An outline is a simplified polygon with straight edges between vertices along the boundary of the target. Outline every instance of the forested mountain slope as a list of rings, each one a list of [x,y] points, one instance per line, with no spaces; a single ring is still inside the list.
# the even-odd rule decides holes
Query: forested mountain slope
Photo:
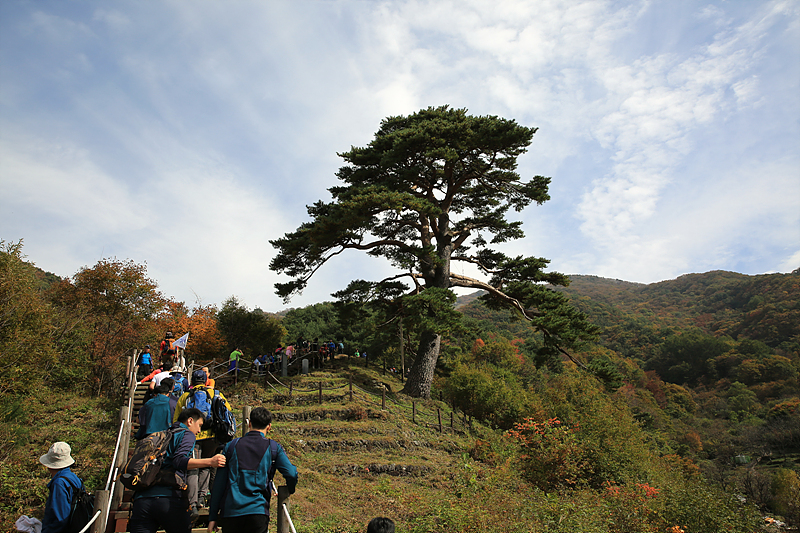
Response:
[[[618,327],[633,320],[645,327],[682,329],[696,327],[716,336],[726,335],[736,340],[742,337],[758,340],[773,348],[797,349],[800,336],[800,273],[751,276],[723,271],[714,271],[702,274],[687,274],[676,279],[646,285],[630,283],[591,276],[571,276],[571,285],[563,290],[571,296],[574,304],[590,315],[595,323],[604,327]]]

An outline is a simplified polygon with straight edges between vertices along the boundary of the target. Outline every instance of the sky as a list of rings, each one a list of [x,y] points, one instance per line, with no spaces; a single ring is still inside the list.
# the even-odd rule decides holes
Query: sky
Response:
[[[370,143],[382,119],[445,104],[478,115],[496,115],[539,129],[517,169],[525,182],[535,175],[551,176],[550,201],[515,214],[527,236],[503,247],[507,254],[546,257],[554,271],[652,283],[696,272],[726,270],[752,275],[800,268],[800,2],[744,0],[713,1],[321,0],[23,1],[0,1],[0,239],[10,244],[22,239],[25,258],[45,270],[67,278],[105,258],[142,263],[163,294],[192,306],[220,304],[233,295],[248,307],[273,311],[325,301],[353,279],[377,280],[394,272],[386,263],[355,251],[335,258],[316,273],[303,293],[286,304],[274,294],[274,283],[288,280],[267,268],[276,252],[269,243],[309,220],[305,206],[329,198],[342,160],[336,154]]]

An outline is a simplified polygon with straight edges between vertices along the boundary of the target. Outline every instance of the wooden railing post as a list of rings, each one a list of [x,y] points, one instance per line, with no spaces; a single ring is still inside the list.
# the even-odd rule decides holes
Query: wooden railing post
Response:
[[[283,505],[285,504],[288,510],[289,506],[288,502],[290,494],[287,486],[278,486],[277,517],[277,533],[291,533],[291,529],[289,523],[289,518],[283,510]]]
[[[350,374],[349,377],[349,397],[351,403],[353,400],[353,391],[352,374]]]
[[[437,409],[438,424],[439,432],[442,433],[442,430],[443,432],[441,417],[441,411],[438,407]]]
[[[108,517],[109,519],[107,510],[110,497],[110,491],[106,490],[98,490],[94,492],[95,498],[92,516],[97,513],[98,509],[102,511],[100,516],[98,518],[92,525],[89,530],[89,533],[103,533],[107,530]]]
[[[242,428],[241,434],[243,438],[248,432],[248,427],[247,422],[250,417],[251,412],[253,407],[247,405],[243,407],[242,414]]]
[[[416,402],[414,401],[412,401],[412,423],[416,424]]]

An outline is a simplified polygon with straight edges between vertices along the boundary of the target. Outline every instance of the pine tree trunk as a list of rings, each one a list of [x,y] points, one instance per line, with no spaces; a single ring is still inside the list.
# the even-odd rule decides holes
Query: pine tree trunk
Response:
[[[429,398],[437,360],[439,355],[441,336],[433,331],[426,331],[421,335],[419,350],[409,374],[408,380],[402,392],[414,397]]]

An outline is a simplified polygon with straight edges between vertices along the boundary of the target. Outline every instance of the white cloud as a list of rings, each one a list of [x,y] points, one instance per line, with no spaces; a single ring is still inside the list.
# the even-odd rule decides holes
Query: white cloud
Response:
[[[800,269],[800,249],[786,259],[779,267],[779,272],[789,273],[795,270]]]
[[[662,279],[706,266],[728,268],[754,255],[751,239],[774,270],[800,242],[792,180],[797,178],[798,101],[796,55],[800,8],[793,2],[686,4],[694,12],[672,17],[661,5],[647,1],[425,1],[339,2],[189,2],[94,4],[77,9],[22,6],[18,16],[0,17],[0,32],[16,47],[0,49],[0,133],[0,219],[6,240],[12,230],[26,239],[26,253],[53,261],[49,269],[65,275],[110,253],[145,261],[166,292],[193,301],[188,285],[208,303],[236,294],[253,306],[272,308],[274,275],[266,268],[273,250],[267,243],[306,220],[304,205],[326,196],[341,160],[334,153],[368,143],[384,117],[443,103],[515,119],[521,124],[541,127],[529,152],[519,161],[522,175],[553,174],[553,201],[520,214],[531,237],[517,247],[521,253],[551,256],[560,270],[644,281]],[[372,277],[379,269],[370,262],[348,259],[319,273],[300,302],[326,298],[353,277]],[[164,198],[181,199],[168,213],[160,207]],[[181,252],[163,260],[161,250],[172,246]],[[10,219],[21,210],[31,215],[24,221]],[[761,187],[745,186],[756,175]]]

